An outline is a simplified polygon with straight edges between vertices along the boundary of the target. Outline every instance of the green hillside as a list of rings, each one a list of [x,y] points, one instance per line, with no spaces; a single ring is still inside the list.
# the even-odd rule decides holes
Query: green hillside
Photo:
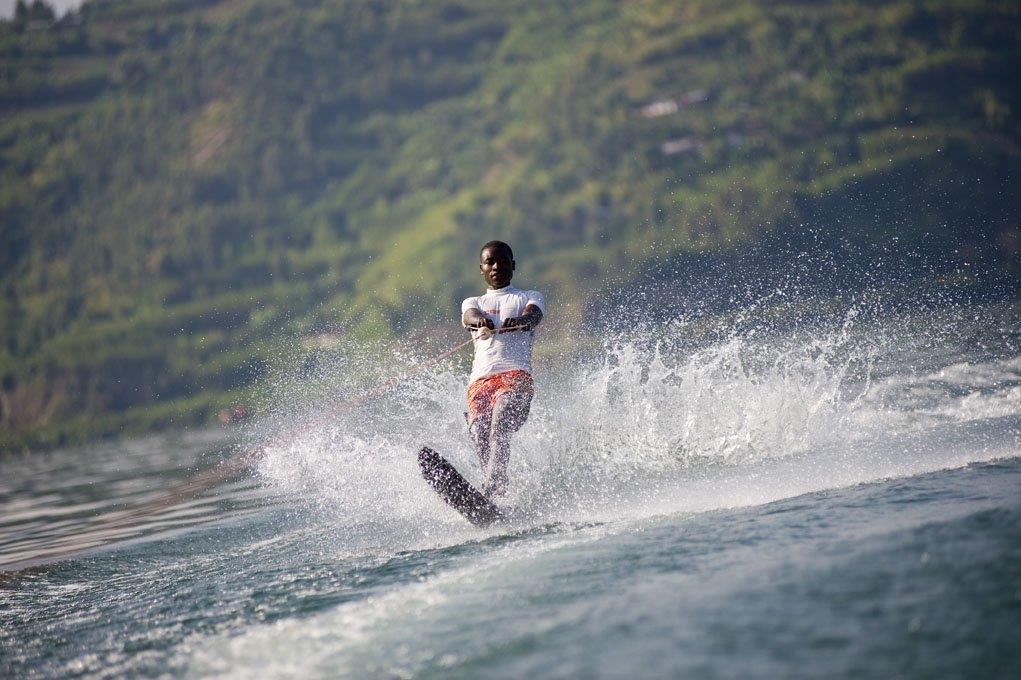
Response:
[[[455,323],[458,300],[480,285],[474,263],[479,243],[497,236],[515,245],[522,281],[539,288],[575,323],[585,313],[586,285],[624,284],[654,259],[715,248],[734,249],[810,223],[835,242],[899,238],[901,243],[937,243],[949,256],[986,262],[1016,276],[1021,239],[1020,7],[1014,2],[781,2],[670,0],[578,2],[300,0],[94,0],[57,22],[38,6],[0,27],[0,448],[42,445],[175,423],[202,422],[258,380],[281,332],[297,337],[328,329],[364,338]]]

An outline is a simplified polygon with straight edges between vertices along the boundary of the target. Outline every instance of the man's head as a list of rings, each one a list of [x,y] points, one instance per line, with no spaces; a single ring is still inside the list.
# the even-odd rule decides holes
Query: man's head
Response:
[[[493,289],[503,288],[510,283],[515,266],[512,250],[509,245],[501,241],[495,240],[484,244],[480,251],[480,269],[485,280],[489,287]]]

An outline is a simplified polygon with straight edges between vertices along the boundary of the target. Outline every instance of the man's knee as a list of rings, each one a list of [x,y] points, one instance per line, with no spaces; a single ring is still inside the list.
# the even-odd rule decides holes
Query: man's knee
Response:
[[[530,395],[510,393],[499,397],[494,412],[494,418],[497,418],[497,429],[502,431],[513,432],[519,429],[526,421],[529,415],[531,399]]]

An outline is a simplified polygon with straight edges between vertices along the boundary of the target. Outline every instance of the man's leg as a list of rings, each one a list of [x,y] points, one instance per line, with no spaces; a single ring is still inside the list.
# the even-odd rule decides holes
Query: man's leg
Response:
[[[532,394],[530,390],[513,390],[502,393],[496,398],[492,412],[488,451],[488,465],[485,466],[486,478],[482,491],[489,498],[501,496],[505,493],[508,481],[507,470],[510,454],[509,446],[511,436],[526,422],[529,413]]]
[[[485,474],[489,465],[490,455],[490,436],[492,417],[492,411],[478,415],[469,425],[469,436],[483,472]]]

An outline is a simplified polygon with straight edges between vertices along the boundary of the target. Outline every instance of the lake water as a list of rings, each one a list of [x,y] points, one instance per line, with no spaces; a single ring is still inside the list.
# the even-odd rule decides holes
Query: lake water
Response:
[[[534,413],[514,442],[511,499],[521,515],[507,526],[476,530],[441,503],[417,473],[414,451],[429,443],[477,481],[463,422],[464,365],[439,365],[368,405],[325,414],[311,405],[339,402],[417,359],[403,356],[390,365],[344,354],[314,369],[281,374],[267,384],[265,417],[242,433],[179,433],[3,459],[0,480],[0,676],[373,677],[1016,677],[1021,636],[1021,307],[1015,303],[971,303],[904,313],[867,313],[858,308],[762,326],[743,317],[712,328],[684,321],[603,338],[601,350],[538,362]],[[259,448],[250,473],[213,485],[188,482],[234,453]]]

